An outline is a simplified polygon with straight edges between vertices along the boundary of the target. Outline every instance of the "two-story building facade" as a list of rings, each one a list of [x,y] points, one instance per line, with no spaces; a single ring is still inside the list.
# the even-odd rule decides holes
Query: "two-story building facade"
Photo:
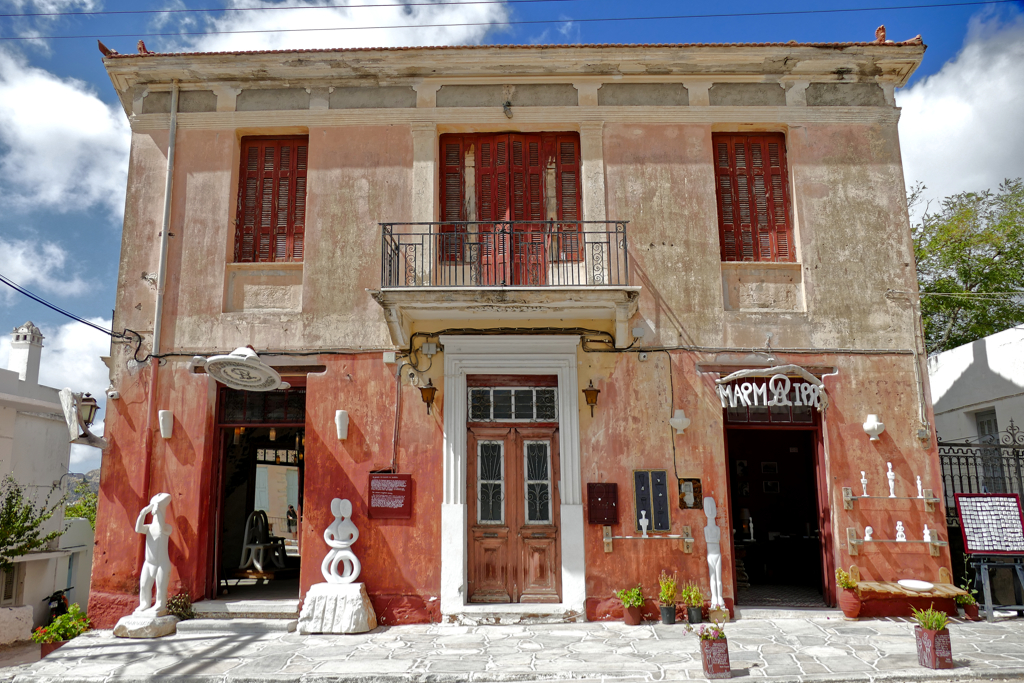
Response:
[[[864,579],[935,578],[950,561],[944,542],[924,543],[921,528],[942,529],[943,510],[916,490],[941,490],[916,313],[917,290],[893,95],[918,65],[925,47],[919,38],[901,43],[613,46],[532,46],[325,50],[206,54],[109,54],[103,59],[134,130],[114,327],[137,331],[141,341],[113,345],[112,384],[120,398],[108,402],[92,600],[94,619],[108,624],[132,608],[141,547],[132,529],[137,512],[157,491],[170,491],[175,583],[211,599],[240,568],[241,530],[254,508],[257,465],[298,466],[299,594],[319,580],[332,497],[352,500],[364,581],[381,621],[610,618],[621,610],[613,590],[641,583],[650,600],[663,569],[710,592],[704,499],[716,500],[725,604],[835,604],[834,568],[857,563]],[[195,360],[249,345],[291,385],[269,393],[234,391],[217,384]],[[878,539],[894,539],[901,520],[910,542],[898,545],[862,542],[867,525]],[[161,409],[173,413],[173,429],[162,439],[155,417]],[[870,413],[886,425],[877,441],[862,426]],[[896,498],[888,499],[887,463],[892,463]]]

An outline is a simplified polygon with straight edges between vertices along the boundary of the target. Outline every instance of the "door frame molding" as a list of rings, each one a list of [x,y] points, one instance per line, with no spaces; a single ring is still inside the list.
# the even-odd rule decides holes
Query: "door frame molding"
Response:
[[[443,462],[444,482],[441,523],[441,612],[444,617],[473,617],[473,613],[534,614],[545,614],[570,619],[585,619],[585,571],[579,427],[578,335],[440,335],[440,342],[444,348],[443,425]],[[560,603],[467,604],[466,590],[468,575],[467,434],[468,402],[467,376],[471,374],[557,375],[558,381],[558,408],[560,475],[558,483],[561,502],[560,527],[562,594]]]

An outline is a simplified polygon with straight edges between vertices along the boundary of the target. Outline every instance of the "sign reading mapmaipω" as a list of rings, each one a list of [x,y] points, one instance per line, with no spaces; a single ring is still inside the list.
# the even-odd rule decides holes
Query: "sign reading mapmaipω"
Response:
[[[786,375],[778,374],[773,376],[767,381],[737,381],[716,387],[723,407],[752,406],[809,406],[820,409],[821,405],[820,388],[813,384],[802,382],[793,382]]]

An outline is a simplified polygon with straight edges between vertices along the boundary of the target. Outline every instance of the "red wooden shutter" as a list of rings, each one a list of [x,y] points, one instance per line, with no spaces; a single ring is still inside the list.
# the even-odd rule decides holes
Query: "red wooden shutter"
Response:
[[[713,135],[720,234],[722,261],[793,261],[793,255],[788,217],[788,185],[785,167],[785,141],[782,135],[765,134],[756,136],[736,135]]]
[[[449,221],[459,222],[465,220],[463,204],[464,196],[463,172],[464,168],[464,152],[463,137],[456,135],[443,135],[440,140],[440,149],[442,170],[441,221],[438,250],[440,259],[446,261],[457,261],[462,259],[460,232],[464,232],[463,227]]]
[[[235,262],[301,261],[303,257],[308,139],[304,137],[282,138],[244,138],[242,142],[239,193],[236,220]]]
[[[488,284],[501,281],[494,271],[496,255],[503,263],[507,249],[506,241],[500,233],[496,233],[492,222],[509,221],[509,172],[508,135],[481,135],[472,137],[479,150],[476,160],[477,184],[478,220],[483,222],[479,227],[479,237],[481,244],[481,261],[486,267],[483,279]]]
[[[569,222],[558,226],[560,240],[559,253],[561,259],[574,261],[582,259],[582,247],[580,238],[581,202],[580,161],[579,138],[574,133],[555,136],[557,211],[558,220]]]

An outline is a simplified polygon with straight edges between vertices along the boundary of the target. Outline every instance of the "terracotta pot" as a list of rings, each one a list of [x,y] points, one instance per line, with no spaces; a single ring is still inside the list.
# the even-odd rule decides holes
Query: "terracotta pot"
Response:
[[[841,589],[838,597],[839,606],[845,617],[853,619],[858,617],[861,607],[861,602],[855,589]]]
[[[624,622],[628,625],[640,625],[642,618],[642,607],[624,607]]]
[[[920,666],[933,669],[946,669],[955,667],[952,659],[950,638],[948,629],[937,630],[926,630],[916,625],[915,630],[917,651]]]
[[[977,603],[969,605],[963,605],[965,616],[968,620],[975,621],[980,621],[979,610]]]
[[[676,623],[676,609],[675,605],[660,605],[661,620],[662,624],[670,625]]]
[[[40,643],[40,654],[41,658],[45,657],[65,644],[70,641],[65,640],[63,641],[58,641],[50,643]]]
[[[687,616],[689,624],[697,624],[702,623],[702,606],[687,606]]]
[[[727,639],[722,638],[713,640],[699,640],[704,676],[709,679],[730,678],[731,676]]]

